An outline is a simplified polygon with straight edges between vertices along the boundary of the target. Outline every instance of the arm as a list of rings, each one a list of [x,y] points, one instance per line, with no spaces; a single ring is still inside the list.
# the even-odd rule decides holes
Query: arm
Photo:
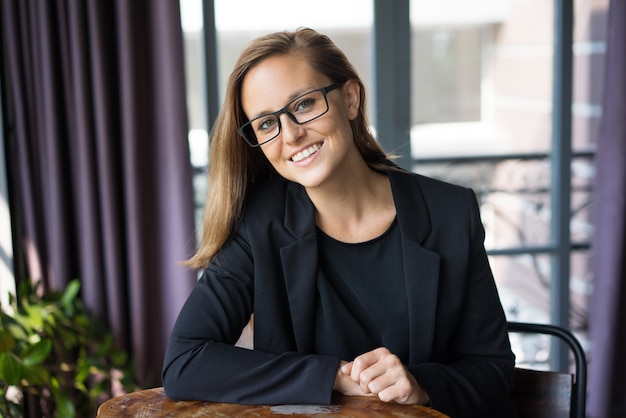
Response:
[[[240,234],[227,244],[196,285],[182,309],[170,337],[164,362],[163,385],[167,396],[179,400],[201,400],[251,404],[304,403],[330,403],[333,382],[336,374],[338,360],[327,356],[307,355],[292,352],[270,353],[240,348],[233,346],[252,313],[253,283],[253,264],[245,240]]]
[[[499,298],[483,244],[484,232],[480,219],[477,202],[473,193],[469,192],[469,221],[466,226],[470,238],[466,256],[468,261],[463,280],[456,281],[452,286],[448,283],[446,292],[462,292],[463,297],[459,312],[454,323],[446,324],[454,329],[447,338],[446,346],[452,353],[450,362],[430,362],[409,366],[409,369],[428,394],[433,407],[452,416],[462,416],[469,411],[479,411],[487,405],[492,405],[505,401],[511,389],[514,364],[514,356],[510,348],[505,316]],[[448,293],[440,295],[442,307],[444,311]]]

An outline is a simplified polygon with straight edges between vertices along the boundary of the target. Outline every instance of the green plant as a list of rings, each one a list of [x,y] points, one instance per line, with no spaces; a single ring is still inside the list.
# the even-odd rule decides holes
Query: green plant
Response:
[[[24,414],[24,400],[11,399],[11,393],[20,393],[26,397],[33,396],[36,400],[42,416],[60,418],[80,416],[94,416],[98,404],[111,390],[111,384],[120,385],[124,391],[132,391],[138,387],[133,381],[126,352],[116,348],[111,333],[98,318],[87,313],[79,296],[80,284],[78,280],[72,280],[63,292],[51,291],[38,295],[39,284],[23,283],[18,290],[17,297],[11,297],[9,308],[0,310],[0,321],[2,325],[0,332],[0,417],[18,417]]]

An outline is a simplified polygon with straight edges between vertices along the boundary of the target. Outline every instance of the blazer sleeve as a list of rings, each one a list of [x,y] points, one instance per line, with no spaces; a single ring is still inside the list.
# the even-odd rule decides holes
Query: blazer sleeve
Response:
[[[435,361],[409,366],[410,370],[430,396],[432,406],[453,417],[474,416],[516,416],[508,397],[512,386],[512,380],[515,358],[510,347],[505,315],[502,307],[483,243],[485,234],[480,218],[478,205],[474,194],[471,190],[467,190],[470,197],[468,230],[470,235],[466,278],[451,286],[448,282],[445,292],[456,291],[464,292],[457,322],[446,324],[449,331],[439,323],[437,333],[446,333],[446,347],[443,351],[451,353],[447,362]],[[438,298],[442,309],[446,309],[446,293]],[[487,404],[492,409],[484,409]]]
[[[270,353],[233,346],[250,317],[253,308],[253,261],[245,238],[240,227],[239,234],[229,241],[204,273],[191,293],[183,307],[172,330],[165,356],[162,377],[165,392],[168,397],[178,400],[199,400],[246,404],[275,404],[280,403],[329,404],[338,363],[337,359],[326,356],[301,354],[296,352]]]

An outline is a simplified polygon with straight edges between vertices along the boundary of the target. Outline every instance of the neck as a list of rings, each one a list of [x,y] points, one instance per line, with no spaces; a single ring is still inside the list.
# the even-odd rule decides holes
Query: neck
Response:
[[[364,168],[353,171],[339,181],[314,189],[306,190],[316,209],[316,222],[319,228],[332,237],[345,242],[363,242],[374,238],[385,232],[395,217],[395,207],[388,177],[384,174],[373,170],[364,164]]]

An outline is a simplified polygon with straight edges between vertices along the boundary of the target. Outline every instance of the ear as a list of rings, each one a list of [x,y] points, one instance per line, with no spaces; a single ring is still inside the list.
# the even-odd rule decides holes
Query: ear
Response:
[[[350,79],[345,82],[342,88],[346,102],[349,120],[354,120],[358,116],[360,108],[360,85],[356,80]]]

